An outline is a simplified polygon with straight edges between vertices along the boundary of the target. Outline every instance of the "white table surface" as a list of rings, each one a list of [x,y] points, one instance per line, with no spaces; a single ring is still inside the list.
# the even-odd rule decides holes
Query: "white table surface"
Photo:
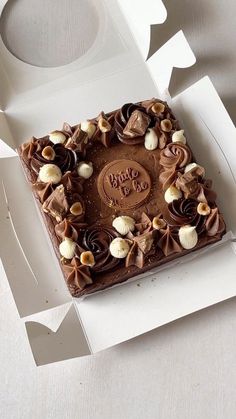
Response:
[[[234,419],[236,415],[236,300],[232,299],[187,317],[126,343],[92,356],[36,368],[6,279],[0,269],[0,419],[174,419]],[[234,39],[236,35],[236,5],[234,0],[223,2],[219,0],[171,0],[164,2],[169,10],[169,21],[161,28],[153,28],[152,52],[164,36],[177,30],[181,24],[197,56],[200,60],[195,69],[185,71],[185,80],[178,75],[173,86],[177,90],[181,86],[190,84],[200,76],[209,73],[236,123],[236,52]]]

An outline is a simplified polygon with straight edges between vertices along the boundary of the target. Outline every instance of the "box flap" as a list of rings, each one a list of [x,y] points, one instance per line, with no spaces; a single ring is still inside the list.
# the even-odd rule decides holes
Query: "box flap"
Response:
[[[119,5],[122,11],[136,42],[144,60],[146,60],[149,51],[150,43],[150,32],[152,24],[162,24],[166,20],[167,14],[166,8],[161,0],[146,0],[145,2],[142,0],[136,0],[134,5],[134,0],[118,0]]]
[[[88,344],[78,317],[75,307],[72,305],[60,326],[55,332],[41,324],[33,322],[26,322],[25,324],[28,337],[35,362],[37,366],[60,361],[86,355],[90,355],[91,351]]]
[[[14,151],[15,146],[15,142],[11,131],[8,123],[6,114],[4,112],[0,111],[0,158],[3,157],[9,157],[15,154],[11,154],[9,148],[12,148]],[[5,142],[5,147],[4,145]]]
[[[21,318],[65,303],[71,301],[71,297],[67,289],[59,264],[53,251],[49,244],[47,237],[40,223],[36,222],[38,215],[30,188],[25,179],[17,157],[1,159],[0,170],[0,177],[3,181],[0,185],[0,205],[1,235],[0,254],[7,276]]]

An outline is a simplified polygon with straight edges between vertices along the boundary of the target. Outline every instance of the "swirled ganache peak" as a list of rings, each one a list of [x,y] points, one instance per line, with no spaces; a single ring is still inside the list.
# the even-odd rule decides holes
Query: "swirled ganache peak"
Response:
[[[144,136],[149,126],[153,119],[151,116],[146,113],[145,108],[140,106],[129,103],[123,106],[115,115],[115,129],[118,139],[123,143],[132,145],[142,143],[144,142]]]
[[[196,162],[189,145],[188,132],[181,127],[168,104],[160,99],[153,98],[135,103],[126,103],[118,109],[108,113],[100,112],[94,117],[80,121],[74,126],[64,122],[62,129],[53,131],[48,135],[39,139],[34,137],[19,148],[19,153],[27,178],[32,185],[32,189],[44,219],[68,287],[73,296],[80,297],[110,287],[182,256],[189,252],[202,248],[221,239],[225,231],[225,224],[216,203],[216,195],[209,180],[204,177],[208,167],[203,168]]]
[[[189,224],[196,227],[196,229],[199,234],[203,231],[205,223],[205,217],[197,213],[198,200],[197,202],[195,199],[186,199],[180,198],[182,199],[175,200],[169,204],[168,203],[168,208],[171,221],[167,220],[171,223],[169,224],[175,226],[180,226],[184,225]]]
[[[55,154],[52,162],[60,168],[63,174],[67,171],[71,171],[75,169],[77,161],[77,156],[74,151],[67,148],[62,144],[54,144],[50,143],[52,144],[52,148]],[[49,160],[42,155],[43,151],[46,145],[41,145],[33,154],[31,160],[31,167],[34,172],[38,174],[41,167],[45,164],[49,163]],[[45,142],[48,146],[50,142]]]
[[[169,169],[174,167],[180,169],[184,167],[191,162],[192,157],[192,153],[189,147],[183,144],[175,143],[170,143],[161,151],[160,156],[160,164],[165,168]]]

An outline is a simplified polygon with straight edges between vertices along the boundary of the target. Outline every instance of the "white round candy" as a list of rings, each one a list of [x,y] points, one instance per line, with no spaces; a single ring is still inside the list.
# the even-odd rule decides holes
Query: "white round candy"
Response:
[[[75,255],[76,243],[72,240],[68,238],[66,238],[60,243],[59,248],[60,254],[67,259],[72,259],[74,256]]]
[[[115,238],[110,244],[110,252],[113,257],[121,259],[126,257],[128,253],[130,248],[128,243],[127,240],[126,240],[122,238]]]
[[[65,134],[60,131],[54,131],[49,134],[49,140],[55,144],[60,143],[64,143],[66,139],[66,138]]]
[[[60,182],[62,177],[62,173],[60,169],[57,165],[53,164],[45,164],[40,168],[39,175],[39,180],[45,183],[51,183],[56,184]]]

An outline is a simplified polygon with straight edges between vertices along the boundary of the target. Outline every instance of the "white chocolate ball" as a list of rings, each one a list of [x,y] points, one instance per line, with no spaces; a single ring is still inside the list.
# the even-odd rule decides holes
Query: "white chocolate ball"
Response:
[[[39,180],[45,183],[51,183],[56,184],[60,182],[62,177],[62,173],[60,169],[57,165],[53,164],[45,164],[40,168],[39,175]]]
[[[93,173],[93,166],[91,162],[88,163],[84,162],[80,162],[78,165],[77,169],[78,175],[85,179],[87,179],[91,177]]]
[[[59,131],[54,131],[49,134],[49,140],[55,144],[59,143],[63,144],[64,143],[66,139],[66,135],[63,132]]]
[[[128,216],[119,216],[114,219],[112,225],[116,230],[116,231],[122,235],[125,235],[129,233],[127,232],[133,231],[135,227],[135,220],[132,218]]]
[[[186,226],[182,226],[179,230],[179,239],[181,244],[184,249],[191,249],[196,246],[196,245],[198,241],[198,235],[196,231],[196,227],[194,226],[188,225],[184,225]]]
[[[171,186],[165,191],[164,198],[167,203],[171,203],[173,201],[182,197],[182,192],[174,186]]]
[[[199,168],[198,167],[202,169],[202,167],[196,163],[194,161],[193,163],[189,163],[188,166],[187,164],[184,171],[185,173],[195,168]]]
[[[172,142],[176,142],[184,144],[186,144],[186,137],[184,135],[184,130],[178,130],[180,131],[175,131],[172,136]]]
[[[66,237],[60,244],[59,247],[60,254],[67,259],[71,259],[74,257],[75,253],[76,246],[76,242],[75,242],[69,238]]]
[[[126,257],[130,249],[129,245],[127,241],[127,240],[118,237],[118,238],[113,239],[113,240],[110,244],[110,252],[113,257],[121,259]]]
[[[80,127],[82,131],[87,133],[89,138],[91,138],[93,135],[96,129],[95,123],[94,125],[92,122],[88,121],[83,121],[80,126]]]
[[[150,128],[146,131],[144,145],[146,149],[152,151],[150,150],[155,150],[158,146],[158,138],[156,133],[154,129]]]

